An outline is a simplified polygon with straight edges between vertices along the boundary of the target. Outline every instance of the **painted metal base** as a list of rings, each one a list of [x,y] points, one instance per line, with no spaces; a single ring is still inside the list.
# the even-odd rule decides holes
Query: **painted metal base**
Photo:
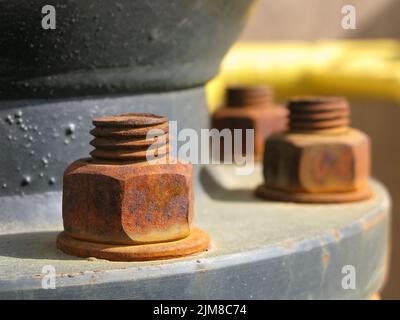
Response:
[[[361,201],[366,200],[372,197],[373,195],[371,188],[368,186],[364,188],[354,191],[350,192],[332,193],[294,193],[286,192],[282,190],[272,189],[264,184],[256,188],[255,194],[261,198],[278,201],[294,202],[305,203],[341,203]]]
[[[92,148],[89,143],[93,138],[89,132],[93,127],[92,118],[116,114],[137,112],[152,113],[167,116],[170,121],[176,121],[177,129],[190,128],[200,132],[201,128],[208,128],[208,115],[203,86],[191,89],[159,93],[105,97],[99,96],[64,99],[41,99],[0,101],[0,140],[7,153],[0,157],[0,198],[11,196],[41,194],[62,189],[62,179],[65,168],[76,159],[87,157]],[[4,210],[0,210],[0,229],[4,227],[3,220]]]
[[[164,259],[170,259],[182,257],[202,252],[208,249],[210,242],[210,238],[208,234],[202,230],[195,227],[189,236],[179,240],[169,242],[140,245],[131,245],[127,246],[96,243],[76,239],[63,232],[57,237],[57,247],[67,254],[87,258],[92,257],[114,261],[148,261]]]
[[[25,214],[21,200],[30,204],[32,220],[26,222],[22,219],[9,226],[8,231],[0,231],[0,298],[23,299],[367,299],[380,290],[385,279],[388,248],[388,230],[390,203],[389,195],[381,184],[371,180],[371,185],[374,195],[370,200],[353,203],[329,205],[270,202],[254,197],[254,190],[262,181],[261,167],[256,165],[255,172],[248,176],[235,176],[235,166],[217,166],[204,167],[196,184],[196,224],[209,233],[213,240],[213,244],[209,251],[197,255],[168,260],[136,262],[115,262],[98,259],[82,259],[65,254],[56,248],[56,237],[62,229],[61,212],[61,193],[51,193],[14,198],[12,206],[17,214]],[[347,291],[342,285],[344,266],[354,266],[356,273],[356,289]],[[42,288],[42,281],[48,273],[43,272],[43,266],[53,266],[56,273],[56,290],[46,290]],[[48,207],[43,204],[50,199],[56,206],[52,207],[53,218],[44,214]],[[0,208],[4,209],[4,197],[0,202]]]

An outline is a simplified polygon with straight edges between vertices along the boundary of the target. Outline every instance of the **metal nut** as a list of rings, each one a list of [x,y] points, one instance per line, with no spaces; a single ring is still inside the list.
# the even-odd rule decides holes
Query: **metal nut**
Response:
[[[168,123],[166,118],[153,115],[131,114],[97,119],[93,121],[96,127],[91,133],[96,137],[91,143],[96,149],[91,153],[92,158],[79,160],[70,165],[64,173],[63,208],[64,231],[73,238],[88,241],[115,244],[138,244],[171,241],[189,236],[192,222],[193,208],[192,168],[189,164],[173,163],[161,163],[161,159],[166,160],[168,147],[166,140],[148,139],[145,135],[152,129],[161,129],[164,133],[168,134]],[[146,159],[146,153],[150,145],[155,145],[159,158],[151,164]]]
[[[357,130],[348,127],[349,119],[349,108],[346,100],[338,97],[305,97],[291,100],[288,105],[290,112],[289,132],[272,136],[266,141],[266,149],[263,169],[265,184],[257,190],[257,194],[269,198],[280,200],[307,202],[342,202],[359,200],[367,198],[371,195],[368,185],[368,180],[370,173],[370,141],[367,135]]]
[[[287,122],[287,112],[286,108],[278,107],[274,104],[273,91],[267,87],[232,87],[227,90],[227,98],[226,107],[219,110],[213,115],[212,122],[212,127],[219,130],[228,129],[232,130],[237,129],[242,129],[244,134],[246,129],[254,129],[254,160],[261,161],[263,156],[265,139],[272,134],[278,132],[285,130]],[[243,133],[241,145],[243,150],[242,155],[246,149],[246,141],[245,136]],[[223,151],[224,146],[221,142],[221,150]],[[233,145],[232,150],[234,151]]]
[[[192,170],[190,165],[178,164],[148,165],[128,164],[124,165],[106,164],[100,164],[90,159],[83,159],[75,162],[67,169],[64,175],[63,209],[64,229],[72,237],[83,240],[114,244],[134,244],[170,241],[186,237],[190,232],[193,210]]]
[[[312,193],[325,192],[346,192],[365,187],[368,183],[370,165],[369,160],[369,138],[363,133],[354,129],[350,129],[344,134],[332,135],[310,134],[293,133],[270,137],[267,143],[264,164],[264,175],[267,185],[272,188],[293,192],[308,192]]]

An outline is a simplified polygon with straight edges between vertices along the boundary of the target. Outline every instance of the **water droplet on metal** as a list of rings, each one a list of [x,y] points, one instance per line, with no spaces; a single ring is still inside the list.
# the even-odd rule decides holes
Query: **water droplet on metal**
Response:
[[[65,131],[66,136],[67,135],[71,135],[75,132],[76,128],[76,125],[73,123],[69,123]]]
[[[31,177],[29,176],[24,176],[21,182],[21,186],[24,187],[29,185],[32,181]]]
[[[20,110],[19,110],[13,115],[17,118],[21,118],[23,114],[24,113]]]
[[[11,115],[7,115],[6,118],[6,122],[11,125],[12,123],[13,125],[14,121]]]

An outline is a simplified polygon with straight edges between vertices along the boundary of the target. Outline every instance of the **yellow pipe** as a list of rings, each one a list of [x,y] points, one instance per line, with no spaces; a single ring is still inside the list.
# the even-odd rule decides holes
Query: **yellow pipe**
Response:
[[[400,101],[400,41],[390,40],[357,40],[353,41],[321,41],[311,42],[237,43],[229,52],[222,62],[220,74],[207,85],[207,95],[211,111],[223,104],[225,87],[232,85],[251,85],[268,84],[274,88],[278,96],[285,98],[292,95],[307,94],[332,94],[345,95],[351,97],[380,98]]]

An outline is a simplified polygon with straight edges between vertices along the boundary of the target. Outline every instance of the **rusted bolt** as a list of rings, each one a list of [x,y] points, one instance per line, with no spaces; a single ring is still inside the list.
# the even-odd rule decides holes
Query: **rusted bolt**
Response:
[[[64,251],[71,254],[85,257],[90,256],[112,260],[143,260],[167,258],[185,255],[205,250],[210,242],[207,234],[193,226],[193,202],[192,169],[191,165],[172,161],[168,156],[168,118],[150,114],[127,114],[94,119],[95,128],[90,133],[96,138],[90,142],[95,148],[91,153],[92,157],[78,160],[71,164],[64,172],[63,191],[63,212],[64,232],[58,237],[58,246]]]
[[[271,136],[266,142],[263,171],[265,184],[257,188],[256,194],[265,198],[286,201],[323,203],[338,202],[347,202],[368,199],[372,194],[368,186],[368,180],[370,173],[370,141],[367,135],[355,129],[349,128],[349,106],[347,100],[341,97],[303,97],[290,100],[288,106],[290,112],[289,131],[284,133]]]
[[[264,86],[257,87],[234,87],[228,88],[226,95],[226,107],[222,108],[215,112],[212,118],[212,127],[219,130],[228,129],[232,130],[237,129],[242,129],[244,134],[246,129],[254,129],[254,160],[261,161],[263,156],[265,139],[271,134],[285,130],[287,123],[287,109],[279,106],[274,103],[274,96],[271,88]],[[241,155],[245,156],[246,144],[245,136],[243,133],[242,138],[242,150]],[[223,151],[223,141],[221,141],[221,151]],[[232,152],[234,150],[232,145]]]

